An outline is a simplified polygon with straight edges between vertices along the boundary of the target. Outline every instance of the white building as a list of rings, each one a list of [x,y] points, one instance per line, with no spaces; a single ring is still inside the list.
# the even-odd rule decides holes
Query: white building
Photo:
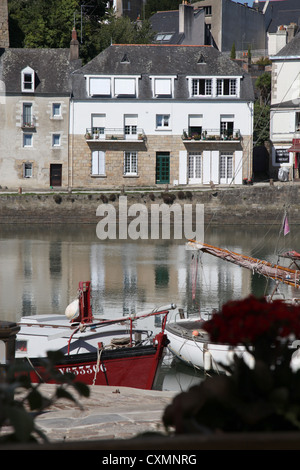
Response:
[[[73,84],[70,117],[70,152],[71,172],[70,186],[90,188],[133,186],[178,185],[225,184],[242,184],[242,179],[252,177],[253,88],[249,76],[236,64],[214,48],[209,46],[151,45],[112,45],[83,67],[72,74]]]
[[[270,138],[273,144],[272,153],[272,164],[276,171],[282,166],[289,168],[290,172],[290,179],[299,177],[300,133],[300,36],[299,32],[293,40],[289,43],[274,56],[269,57],[272,61],[272,88],[270,122]]]

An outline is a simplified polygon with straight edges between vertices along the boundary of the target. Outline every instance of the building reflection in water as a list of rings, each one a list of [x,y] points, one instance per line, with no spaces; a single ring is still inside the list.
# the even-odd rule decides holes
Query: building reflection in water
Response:
[[[66,307],[76,296],[79,281],[91,280],[93,309],[96,314],[110,318],[135,313],[173,302],[196,315],[213,309],[230,299],[244,297],[251,293],[254,285],[251,272],[208,255],[199,256],[197,281],[194,286],[192,263],[192,252],[186,250],[184,241],[149,240],[145,241],[98,241],[94,226],[74,227],[70,226],[59,228],[53,227],[29,227],[20,229],[15,227],[2,227],[0,233],[0,316],[2,320],[17,321],[22,315],[43,314],[63,314]],[[259,229],[252,230],[226,226],[221,229],[214,228],[208,235],[209,243],[251,255]],[[275,231],[266,251],[260,253],[265,259],[273,253],[278,233]],[[258,282],[256,277],[256,284],[262,284],[263,279]],[[195,288],[195,300],[191,298]]]

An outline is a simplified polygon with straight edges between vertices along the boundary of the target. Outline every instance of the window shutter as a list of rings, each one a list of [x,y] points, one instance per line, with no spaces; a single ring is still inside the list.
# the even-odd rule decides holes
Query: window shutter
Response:
[[[110,95],[111,93],[111,87],[110,78],[101,78],[97,77],[99,78],[90,78],[90,95]]]

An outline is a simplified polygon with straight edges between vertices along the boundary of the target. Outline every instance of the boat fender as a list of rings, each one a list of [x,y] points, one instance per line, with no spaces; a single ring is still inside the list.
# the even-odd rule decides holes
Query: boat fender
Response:
[[[76,299],[68,305],[65,310],[65,314],[66,316],[70,321],[75,318],[79,315],[79,299]]]
[[[207,350],[205,350],[203,354],[203,359],[204,369],[205,371],[209,371],[211,368],[211,355],[209,351]]]
[[[192,335],[195,336],[199,336],[199,331],[197,330],[193,330]]]

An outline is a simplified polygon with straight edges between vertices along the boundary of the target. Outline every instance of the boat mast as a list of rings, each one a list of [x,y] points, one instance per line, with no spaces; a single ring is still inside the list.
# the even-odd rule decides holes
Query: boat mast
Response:
[[[240,254],[224,249],[212,246],[205,243],[196,242],[195,240],[191,240],[187,243],[188,249],[198,250],[204,252],[245,268],[253,271],[273,280],[287,284],[297,288],[300,288],[300,271],[262,260],[250,257],[250,256]]]

